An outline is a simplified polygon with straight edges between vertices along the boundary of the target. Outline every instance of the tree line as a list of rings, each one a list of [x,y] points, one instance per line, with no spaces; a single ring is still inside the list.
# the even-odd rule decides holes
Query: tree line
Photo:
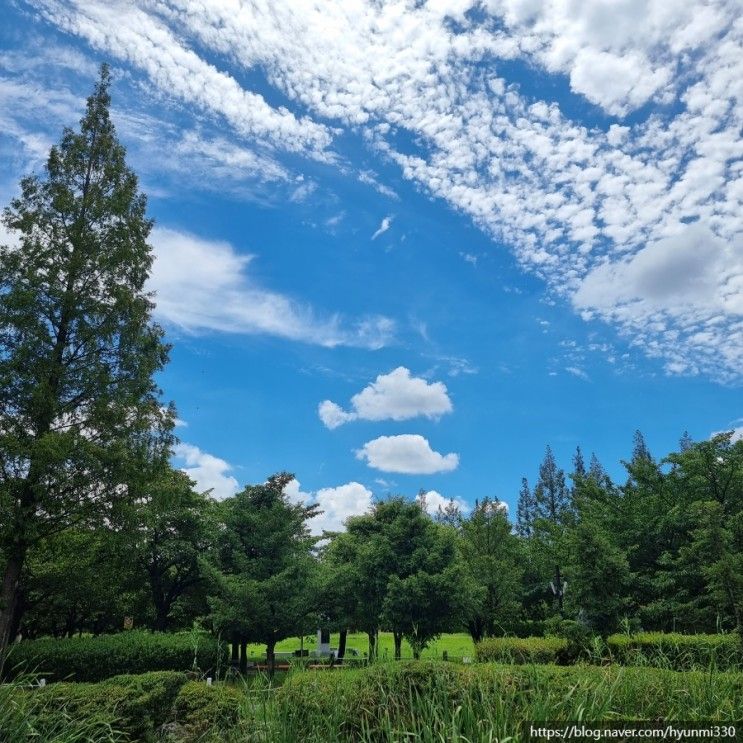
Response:
[[[281,472],[219,503],[197,490],[189,477],[171,466],[175,409],[162,404],[154,378],[169,356],[162,330],[151,319],[152,299],[144,289],[152,260],[146,204],[110,121],[110,74],[104,65],[78,131],[67,130],[50,153],[44,175],[27,177],[2,218],[20,244],[0,248],[0,655],[12,638],[120,630],[124,621],[162,631],[192,626],[196,620],[231,641],[235,661],[244,664],[248,642],[266,643],[270,660],[279,639],[305,635],[321,625],[341,632],[341,655],[349,628],[368,633],[370,656],[376,655],[379,630],[393,631],[397,655],[405,638],[417,656],[438,633],[467,629],[475,640],[498,634],[555,631],[566,623],[605,635],[621,626],[692,632],[741,629],[743,618],[743,443],[728,432],[697,443],[684,436],[677,451],[656,461],[638,432],[622,483],[612,481],[594,456],[587,466],[579,449],[566,476],[548,447],[533,487],[523,480],[513,525],[502,502],[484,497],[465,515],[453,503],[429,516],[423,492],[417,500],[396,496],[376,502],[368,513],[348,519],[343,532],[312,536],[309,526],[318,506],[293,503],[284,492],[293,475]]]

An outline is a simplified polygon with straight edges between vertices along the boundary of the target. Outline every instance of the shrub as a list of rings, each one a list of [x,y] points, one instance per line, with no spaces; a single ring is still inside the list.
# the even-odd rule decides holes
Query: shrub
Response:
[[[401,740],[401,730],[411,740],[495,740],[514,736],[525,720],[544,721],[628,719],[733,721],[743,716],[743,678],[740,674],[689,672],[683,674],[667,670],[612,667],[503,666],[487,665],[456,667],[426,662],[414,664],[404,662],[339,673],[303,673],[292,676],[276,693],[276,742],[286,741]]]
[[[93,718],[79,718],[70,714],[65,708],[55,704],[51,704],[29,691],[30,681],[26,678],[0,684],[0,740],[7,743],[36,740],[51,743],[117,743],[125,739],[124,734],[114,729],[113,724],[117,722],[117,716],[109,711],[102,710]]]
[[[236,687],[220,684],[208,686],[203,682],[194,682],[186,683],[181,689],[175,701],[175,721],[188,728],[191,734],[199,734],[209,731],[228,731],[237,724],[244,693]]]
[[[607,644],[611,659],[615,662],[627,665],[650,666],[680,670],[699,670],[703,669],[732,670],[743,668],[743,655],[739,638],[735,634],[723,635],[688,635],[673,633],[639,633],[634,635],[613,635],[608,638]]]
[[[187,671],[195,667],[204,672],[226,666],[227,648],[210,635],[203,633],[160,634],[143,631],[130,631],[113,635],[60,639],[44,639],[25,641],[11,647],[4,669],[6,677],[14,677],[21,673],[32,672],[51,681],[66,680],[84,682],[98,681],[120,674],[138,674],[160,670]]]
[[[130,740],[145,741],[154,739],[156,729],[171,718],[173,705],[179,690],[188,681],[184,673],[165,671],[133,676],[119,676],[97,683],[84,683],[62,682],[41,688],[20,690],[16,684],[15,702],[22,705],[36,737],[41,740],[54,740],[50,731],[61,730],[73,723],[87,732],[80,740],[116,740],[127,735]],[[70,734],[68,740],[78,740]]]
[[[528,663],[560,663],[568,650],[568,642],[565,638],[553,637],[534,637],[526,638],[504,637],[502,638],[487,638],[476,645],[475,651],[476,659],[480,662],[493,662],[523,664]]]

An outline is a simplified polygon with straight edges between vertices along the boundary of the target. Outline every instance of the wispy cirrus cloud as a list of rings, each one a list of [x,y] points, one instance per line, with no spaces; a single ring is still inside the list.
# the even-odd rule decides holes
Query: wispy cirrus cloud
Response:
[[[227,242],[202,238],[173,229],[155,228],[151,238],[155,251],[155,260],[148,288],[155,292],[155,316],[188,332],[214,331],[231,333],[266,334],[327,347],[352,346],[376,349],[390,343],[394,330],[394,321],[382,316],[368,316],[349,321],[338,315],[323,316],[310,307],[278,292],[259,286],[250,276],[249,268],[252,256],[239,253]]]
[[[380,236],[389,230],[393,220],[393,216],[385,216],[382,220],[379,226],[376,231],[372,234],[371,239],[372,241],[377,239]]]
[[[576,4],[499,0],[417,4],[352,2],[321,6],[259,0],[242,4],[237,12],[231,0],[192,3],[187,0],[143,0],[139,4],[104,3],[99,0],[31,0],[49,21],[142,70],[161,91],[225,121],[236,135],[310,157],[333,159],[333,125],[359,130],[373,152],[399,165],[402,175],[469,216],[488,233],[510,245],[523,267],[544,279],[552,293],[610,323],[650,355],[664,359],[670,373],[705,373],[722,380],[738,378],[743,364],[743,320],[737,300],[699,299],[692,305],[641,293],[646,284],[638,283],[630,312],[625,296],[613,303],[590,304],[592,289],[606,271],[634,271],[648,262],[644,252],[670,238],[683,261],[685,224],[696,222],[725,247],[727,286],[733,294],[739,284],[743,208],[741,127],[743,123],[743,30],[736,2],[721,0],[682,3],[590,0]],[[276,108],[204,59],[199,48],[244,70],[263,69],[269,82],[306,115]],[[553,101],[548,87],[529,91],[510,81],[508,64],[536,67],[560,83],[565,76],[576,101]],[[651,303],[658,308],[654,314],[639,312]]]

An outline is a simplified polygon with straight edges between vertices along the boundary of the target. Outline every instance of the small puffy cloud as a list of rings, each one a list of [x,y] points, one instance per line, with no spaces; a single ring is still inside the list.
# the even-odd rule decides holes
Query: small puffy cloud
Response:
[[[309,502],[312,497],[312,493],[301,491],[301,484],[295,477],[285,486],[283,492],[293,504],[303,504]]]
[[[448,472],[456,469],[459,463],[459,456],[455,453],[442,454],[433,450],[425,437],[415,434],[404,434],[393,436],[382,436],[366,443],[361,449],[356,451],[356,458],[367,462],[368,466],[382,471],[406,474],[431,474],[441,472]]]
[[[155,314],[160,319],[192,332],[211,331],[272,335],[327,347],[350,346],[376,349],[388,344],[394,329],[394,323],[388,318],[377,316],[363,317],[354,322],[344,323],[339,316],[321,317],[310,307],[303,305],[284,295],[258,286],[250,277],[248,271],[252,256],[240,254],[227,242],[205,239],[173,229],[157,228],[151,233],[156,256],[148,287],[155,292]]]
[[[371,491],[361,484],[354,481],[335,487],[322,488],[315,493],[309,492],[303,492],[299,481],[295,479],[285,486],[284,492],[292,503],[318,504],[322,512],[308,522],[312,534],[320,535],[325,531],[343,531],[345,521],[350,517],[366,513],[371,508],[373,495]]]
[[[387,374],[380,375],[364,389],[351,398],[351,411],[346,411],[330,400],[323,401],[318,408],[319,415],[326,427],[333,429],[347,422],[358,419],[375,421],[386,420],[402,421],[421,416],[434,419],[452,411],[453,407],[445,384],[441,382],[428,382],[423,378],[411,376],[410,371],[404,367],[399,367]]]
[[[371,508],[373,495],[371,491],[361,484],[354,481],[340,486],[320,489],[316,494],[316,502],[324,512],[310,521],[311,531],[315,534],[320,534],[324,531],[342,531],[345,522],[349,517],[366,513]]]
[[[437,491],[433,490],[428,490],[423,495],[424,497],[426,510],[430,515],[435,516],[438,512],[440,507],[443,511],[447,507],[452,500],[461,513],[466,514],[470,509],[466,502],[460,498],[446,498]]]
[[[390,227],[393,220],[393,216],[385,216],[381,222],[379,227],[374,233],[370,239],[373,240],[380,236],[387,231]]]
[[[186,465],[180,469],[196,482],[196,486],[199,491],[211,491],[210,495],[217,500],[222,500],[235,494],[239,488],[237,480],[228,474],[233,467],[224,460],[208,453],[204,452],[196,446],[185,443],[179,443],[174,448],[174,455],[177,460],[183,460]]]
[[[355,414],[346,412],[335,403],[329,400],[324,400],[318,407],[318,413],[321,420],[328,429],[333,429],[347,422],[356,418]]]

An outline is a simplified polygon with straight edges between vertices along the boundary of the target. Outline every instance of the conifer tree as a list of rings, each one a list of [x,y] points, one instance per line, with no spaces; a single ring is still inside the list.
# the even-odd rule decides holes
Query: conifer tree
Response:
[[[168,414],[162,412],[153,376],[168,360],[161,329],[151,322],[152,301],[144,288],[152,263],[152,252],[147,240],[153,223],[146,217],[146,198],[139,192],[136,175],[126,166],[125,155],[110,118],[110,73],[104,65],[77,132],[66,128],[58,145],[52,147],[43,176],[28,176],[21,181],[19,194],[4,211],[3,224],[19,237],[19,247],[0,246],[0,552],[4,561],[0,602],[0,655],[7,644],[16,614],[19,579],[29,550],[40,540],[71,525],[101,518],[117,499],[128,498],[127,482],[144,471],[145,460],[152,454],[152,430],[159,425],[168,427]],[[167,436],[165,443],[158,455],[167,456]]]
[[[516,531],[521,537],[528,538],[532,536],[536,514],[536,501],[532,492],[528,484],[527,478],[523,477],[517,507],[517,516]]]

